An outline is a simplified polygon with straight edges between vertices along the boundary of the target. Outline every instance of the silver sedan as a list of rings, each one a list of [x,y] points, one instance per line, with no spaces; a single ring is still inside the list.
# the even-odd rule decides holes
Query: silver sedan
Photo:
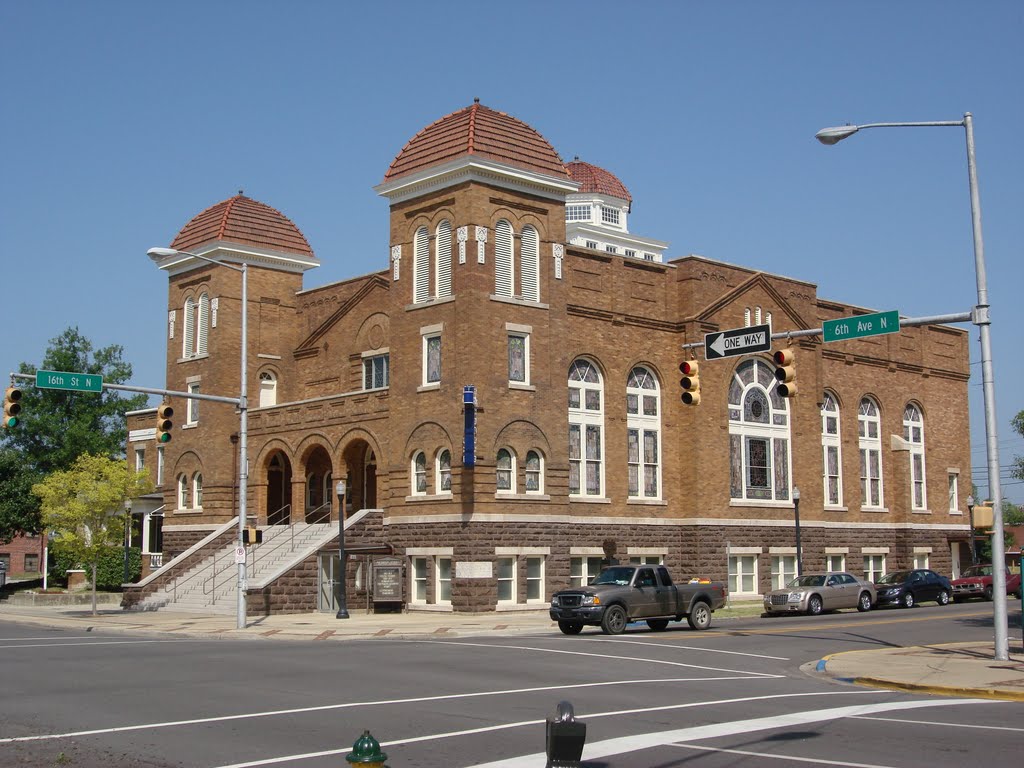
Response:
[[[804,612],[813,615],[819,615],[822,611],[856,607],[860,611],[869,611],[876,601],[876,589],[873,584],[846,572],[822,572],[801,575],[792,580],[785,588],[773,590],[764,595],[764,610],[768,614]]]

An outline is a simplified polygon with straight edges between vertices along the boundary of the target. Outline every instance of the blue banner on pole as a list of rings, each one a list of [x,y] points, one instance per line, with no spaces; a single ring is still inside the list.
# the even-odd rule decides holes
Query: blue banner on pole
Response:
[[[476,407],[475,385],[465,385],[463,393],[464,415],[464,442],[463,465],[467,467],[475,466]]]

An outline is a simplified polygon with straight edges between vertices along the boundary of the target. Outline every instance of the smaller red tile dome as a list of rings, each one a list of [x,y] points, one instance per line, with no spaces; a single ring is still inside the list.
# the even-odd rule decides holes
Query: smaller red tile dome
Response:
[[[188,251],[210,242],[223,241],[286,252],[313,256],[313,252],[306,238],[292,221],[276,209],[247,197],[240,190],[237,195],[214,205],[200,213],[184,226],[171,244],[172,248]]]
[[[579,193],[607,195],[623,199],[631,204],[632,199],[628,190],[620,180],[613,174],[597,166],[581,161],[577,157],[565,166],[571,178],[580,185]]]

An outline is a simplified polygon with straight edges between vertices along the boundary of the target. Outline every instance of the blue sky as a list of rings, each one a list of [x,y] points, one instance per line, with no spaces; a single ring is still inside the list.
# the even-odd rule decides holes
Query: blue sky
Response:
[[[812,138],[819,128],[846,123],[953,120],[973,112],[991,306],[1001,466],[1024,451],[1009,422],[1024,406],[1019,309],[1024,276],[1024,145],[1018,133],[1024,124],[1024,3],[1014,2],[587,2],[288,2],[175,2],[5,0],[0,6],[1,147],[0,246],[7,278],[0,308],[0,367],[40,362],[48,341],[73,324],[98,345],[122,344],[140,386],[160,386],[164,375],[165,276],[144,255],[149,246],[166,245],[193,215],[239,190],[282,211],[302,229],[323,264],[305,282],[311,287],[388,267],[388,203],[373,192],[394,156],[420,128],[476,98],[539,129],[566,161],[577,156],[614,172],[632,192],[631,232],[671,242],[670,257],[691,253],[812,281],[821,297],[914,317],[969,311],[976,299],[964,132],[958,128],[872,130],[827,149]],[[979,344],[971,326],[972,462],[984,495],[985,455]],[[1024,484],[1004,478],[1004,497],[1024,503]]]

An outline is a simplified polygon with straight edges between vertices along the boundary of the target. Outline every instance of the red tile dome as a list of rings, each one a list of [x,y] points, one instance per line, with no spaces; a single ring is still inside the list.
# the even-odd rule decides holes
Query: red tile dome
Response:
[[[286,252],[313,256],[313,252],[305,237],[293,222],[276,209],[247,197],[240,191],[237,195],[214,205],[200,213],[185,225],[172,242],[170,247],[187,252],[209,242],[223,241]]]
[[[443,117],[420,131],[403,148],[395,158],[384,177],[385,183],[467,155],[473,155],[546,175],[566,178],[567,174],[564,164],[550,143],[537,131],[525,123],[507,114],[488,108],[475,100],[472,105]]]
[[[613,174],[597,166],[581,161],[577,157],[565,166],[570,177],[580,185],[579,193],[607,195],[623,199],[631,203],[632,199],[628,190],[620,180]]]

